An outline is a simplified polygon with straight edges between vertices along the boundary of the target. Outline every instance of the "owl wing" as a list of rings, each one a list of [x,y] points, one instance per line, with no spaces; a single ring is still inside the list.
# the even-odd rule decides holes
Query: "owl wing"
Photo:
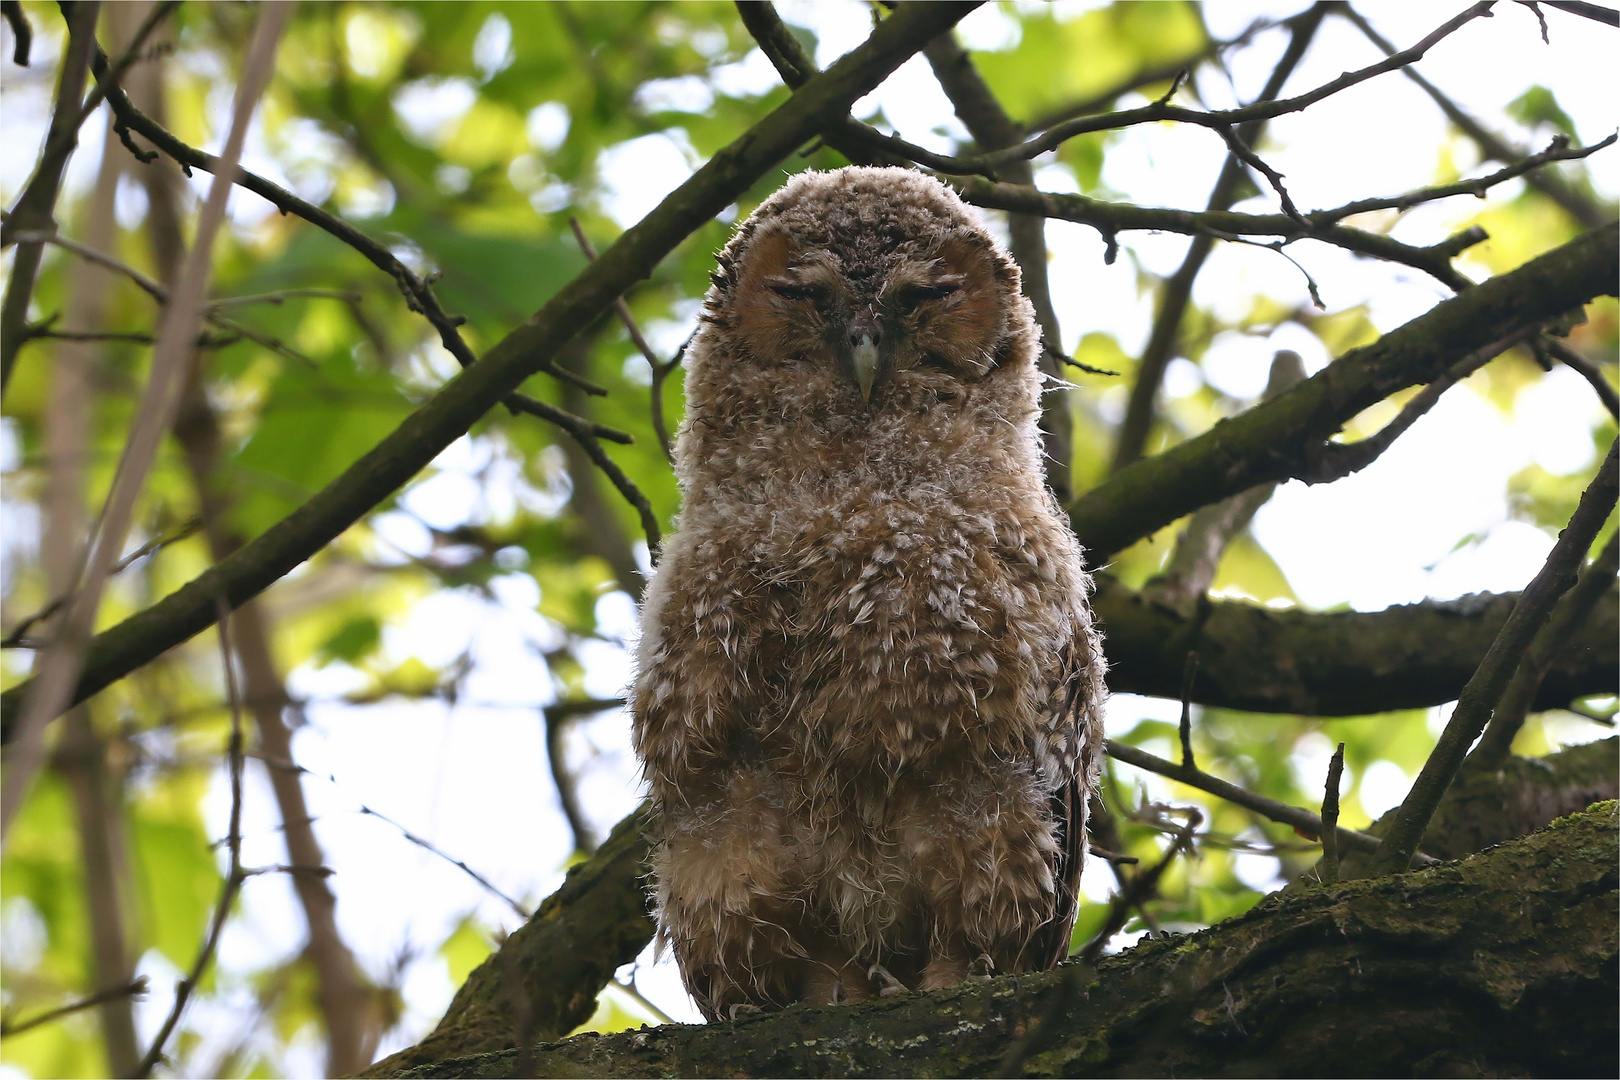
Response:
[[[1053,870],[1055,890],[1052,918],[1041,927],[1032,942],[1032,954],[1043,969],[1053,967],[1069,955],[1072,932],[1076,920],[1080,877],[1086,850],[1086,829],[1090,783],[1101,740],[1096,735],[1093,664],[1096,644],[1089,633],[1081,631],[1065,656],[1052,727],[1052,742],[1059,755],[1064,780],[1051,797],[1051,811],[1058,834],[1058,854]]]

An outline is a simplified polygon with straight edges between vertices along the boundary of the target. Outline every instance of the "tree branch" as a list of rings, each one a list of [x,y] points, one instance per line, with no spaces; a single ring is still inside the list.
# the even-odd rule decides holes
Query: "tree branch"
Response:
[[[1289,825],[1302,834],[1313,839],[1320,838],[1323,829],[1322,818],[1310,811],[1273,800],[1187,765],[1178,765],[1116,740],[1106,740],[1106,753],[1116,759],[1206,792],[1255,812],[1273,821]],[[1377,850],[1380,840],[1368,834],[1339,827],[1336,835],[1341,850],[1372,852]]]
[[[1179,337],[1192,286],[1214,246],[1214,236],[1207,233],[1195,235],[1180,267],[1163,285],[1154,323],[1138,364],[1136,378],[1116,440],[1112,473],[1142,456],[1154,418],[1159,387]],[[1258,101],[1275,100],[1304,55],[1325,14],[1326,4],[1316,3],[1293,22],[1289,42],[1259,96]],[[1206,213],[1228,211],[1236,200],[1245,167],[1237,157],[1227,157],[1206,203]],[[1235,137],[1252,146],[1263,132],[1263,121],[1252,121],[1235,132]],[[1112,246],[1114,232],[1103,234]]]
[[[366,258],[395,281],[410,309],[426,318],[438,333],[442,345],[464,369],[478,360],[458,333],[463,320],[444,311],[428,283],[415,274],[388,249],[347,222],[308,203],[270,181],[243,169],[235,182],[273,204],[283,214],[290,213],[324,230]],[[175,161],[189,175],[193,168],[212,173],[218,169],[219,160],[182,142],[136,106],[121,89],[111,87],[107,97],[120,125],[147,138]],[[515,390],[503,396],[501,403],[512,413],[533,415],[563,428],[577,438],[598,437],[624,444],[634,441],[628,434],[583,419]],[[579,377],[556,366],[549,357],[537,359],[537,369],[564,381],[575,381]],[[98,51],[94,63],[98,75],[106,69],[106,56]],[[607,391],[587,382],[581,387],[598,396]],[[130,143],[131,150],[144,161],[150,161]]]
[[[1432,99],[1448,119],[1476,143],[1484,156],[1506,164],[1523,158],[1525,154],[1488,130],[1424,77],[1415,67],[1407,66],[1402,72]],[[1586,228],[1597,228],[1609,219],[1610,213],[1551,171],[1531,172],[1526,178],[1529,185],[1543,192]],[[1396,51],[1392,43],[1378,34],[1366,19],[1347,4],[1338,9],[1339,13],[1359,29],[1375,45],[1388,55]]]
[[[1446,727],[1401,806],[1374,860],[1371,868],[1374,874],[1404,872],[1445,792],[1460,769],[1468,749],[1483,732],[1532,641],[1564,593],[1573,585],[1591,544],[1613,510],[1620,491],[1620,465],[1616,464],[1620,440],[1612,447],[1541,570],[1529,584],[1462,693]]]
[[[79,106],[92,49],[99,2],[83,0],[67,14],[69,35],[60,73],[56,98],[43,152],[34,172],[0,228],[0,247],[11,246],[18,230],[52,232],[55,228],[55,204],[68,159],[77,145]],[[0,395],[9,384],[44,250],[40,242],[19,243],[4,298],[0,306]],[[19,49],[24,41],[19,35]]]
[[[917,5],[903,8],[881,22],[867,42],[844,56],[709,161],[531,317],[411,415],[392,433],[309,501],[225,561],[150,608],[95,637],[73,699],[80,700],[205,628],[215,620],[212,598],[222,592],[234,606],[263,590],[323,547],[399,487],[546,362],[560,346],[601,313],[633,283],[644,278],[669,251],[725,207],[799,145],[880,82],[916,50],[967,14],[972,5]],[[0,709],[9,709],[32,682],[0,694]]]
[[[1195,703],[1238,710],[1320,716],[1360,716],[1439,705],[1456,699],[1517,601],[1518,594],[1477,594],[1454,601],[1429,601],[1367,613],[1276,610],[1240,601],[1205,601],[1197,610],[1185,611],[1129,589],[1110,576],[1098,574],[1092,608],[1104,633],[1111,690],[1176,700],[1179,696],[1184,658],[1190,650],[1200,654],[1199,670],[1190,695]],[[1577,697],[1613,691],[1620,674],[1612,643],[1620,633],[1619,600],[1612,582],[1591,615],[1554,656],[1532,707],[1561,708]]]
[[[983,207],[1042,215],[1085,224],[1097,229],[1112,247],[1119,232],[1137,230],[1169,232],[1220,239],[1251,235],[1277,236],[1290,243],[1302,239],[1317,240],[1362,255],[1413,267],[1429,275],[1459,293],[1474,284],[1450,266],[1450,260],[1468,247],[1488,237],[1477,227],[1430,247],[1415,247],[1383,235],[1342,225],[1306,226],[1284,214],[1254,215],[1222,211],[1198,212],[1137,206],[1092,199],[1083,195],[1049,193],[1015,185],[972,179],[959,182],[958,189],[965,201]]]
[[[1585,234],[1515,270],[1466,291],[1367,346],[1353,350],[1276,400],[1260,405],[1154,457],[1138,461],[1072,503],[1070,520],[1094,564],[1202,506],[1260,484],[1298,475],[1311,452],[1361,410],[1404,387],[1433,379],[1456,359],[1532,325],[1550,320],[1598,295],[1613,293],[1620,270],[1620,235],[1614,225]]]
[[[655,929],[646,909],[644,878],[649,848],[644,834],[653,826],[646,804],[619,824],[591,858],[571,869],[563,886],[543,903],[539,911],[468,977],[433,1033],[420,1043],[380,1061],[359,1075],[368,1077],[391,1076],[442,1059],[496,1050],[519,1044],[513,1019],[526,1012],[529,1041],[560,1039],[590,1016],[597,996],[618,967],[634,959],[651,938]]]
[[[1610,1075],[1617,1067],[1612,973],[1620,943],[1614,918],[1616,815],[1612,802],[1476,857],[1401,877],[1348,882],[1277,897],[1207,931],[1146,942],[1089,966],[969,982],[944,990],[827,1007],[797,1007],[726,1024],[670,1025],[607,1036],[586,1035],[531,1050],[528,1075],[605,1076],[992,1075],[1014,1042],[1052,1011],[1051,1040],[1022,1062],[1026,1076],[1317,1075],[1325,1062],[1351,1062],[1368,1074],[1403,1075],[1419,1062],[1442,1073],[1505,1075]],[[521,1052],[510,1050],[427,1061],[411,1071],[377,1068],[371,1075],[488,1077],[512,1075]]]

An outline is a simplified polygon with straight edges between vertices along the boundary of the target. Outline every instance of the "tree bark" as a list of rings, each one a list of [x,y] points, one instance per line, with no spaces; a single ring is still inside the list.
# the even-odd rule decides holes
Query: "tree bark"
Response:
[[[1248,913],[1196,934],[1149,941],[1089,968],[1076,962],[1046,973],[971,982],[946,990],[836,1007],[803,1007],[706,1026],[674,1025],[438,1061],[386,1076],[512,1076],[521,1061],[532,1076],[979,1076],[1010,1072],[1039,1076],[1449,1075],[1614,1075],[1620,1066],[1617,1018],[1617,807],[1610,801],[1491,851],[1419,872],[1312,888],[1267,899]]]

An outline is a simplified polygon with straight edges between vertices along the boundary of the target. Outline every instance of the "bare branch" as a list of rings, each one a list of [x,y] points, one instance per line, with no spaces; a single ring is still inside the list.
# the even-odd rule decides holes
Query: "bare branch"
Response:
[[[1108,755],[1116,759],[1209,793],[1262,815],[1270,820],[1289,825],[1309,838],[1320,838],[1324,827],[1322,819],[1309,811],[1270,799],[1196,769],[1188,769],[1111,738],[1105,744]],[[1378,850],[1380,840],[1365,833],[1338,827],[1336,837],[1342,849],[1369,852]]]
[[[660,360],[641,330],[622,295],[614,301],[614,307],[631,340],[649,364],[652,379],[651,404],[651,421],[667,462],[673,462],[672,444],[662,409],[662,382],[679,363],[684,353],[684,347],[668,362]],[[576,218],[569,217],[570,225],[582,252],[590,262],[594,262],[598,255]]]
[[[1620,539],[1612,535],[1600,555],[1582,570],[1576,585],[1560,599],[1547,622],[1535,636],[1502,695],[1478,744],[1470,756],[1485,767],[1496,767],[1511,754],[1513,740],[1530,712],[1536,692],[1555,658],[1565,649],[1573,632],[1582,625],[1595,607],[1608,593],[1620,568]]]
[[[1154,457],[1137,461],[1071,504],[1071,523],[1095,562],[1201,507],[1261,483],[1289,477],[1306,464],[1306,451],[1333,436],[1344,423],[1371,404],[1407,386],[1434,379],[1457,359],[1526,327],[1543,324],[1598,295],[1614,292],[1620,239],[1613,225],[1585,234],[1515,270],[1475,286],[1367,346],[1352,351],[1275,400],[1264,403]]]
[[[1435,810],[1458,771],[1470,746],[1480,736],[1535,636],[1563,594],[1572,586],[1588,549],[1615,506],[1620,480],[1617,468],[1617,444],[1612,447],[1542,569],[1523,592],[1517,605],[1459,698],[1450,720],[1399,810],[1371,865],[1373,874],[1405,872]]]
[[[139,1080],[149,1077],[159,1061],[163,1059],[163,1051],[189,1000],[215,954],[225,921],[246,877],[241,861],[241,823],[243,804],[244,751],[240,692],[237,684],[233,650],[230,637],[230,610],[222,595],[218,601],[218,634],[231,715],[231,725],[227,754],[231,802],[226,844],[229,855],[228,869],[206,936],[187,977],[178,984],[172,1006],[146,1054],[132,1075]]]
[[[427,282],[415,274],[388,249],[347,222],[303,200],[270,181],[243,169],[235,182],[275,205],[283,214],[290,213],[324,230],[362,255],[395,281],[411,310],[425,317],[435,328],[445,349],[465,368],[478,360],[458,333],[463,318],[446,313]],[[120,123],[143,136],[178,163],[188,175],[193,168],[212,173],[219,169],[219,160],[184,143],[135,106],[122,90],[110,87],[107,98]],[[514,391],[504,397],[502,402],[512,413],[527,413],[558,424],[572,433],[586,421],[562,419],[559,410]],[[536,360],[536,368],[567,382],[576,382],[589,393],[603,395],[606,390],[560,368],[545,356]],[[593,434],[626,444],[633,441],[628,434],[603,427]],[[98,50],[93,64],[98,74],[106,69],[107,58]]]
[[[998,170],[1010,162],[1029,160],[1078,135],[1168,120],[1217,129],[1296,112],[1376,76],[1410,65],[1423,57],[1432,47],[1477,17],[1489,17],[1492,1],[1484,0],[1446,22],[1414,46],[1367,67],[1343,75],[1304,94],[1291,98],[1260,102],[1231,110],[1205,111],[1182,108],[1162,101],[1135,109],[1098,116],[1080,118],[1055,125],[1037,137],[1013,147],[968,158],[959,158],[936,154],[897,138],[884,136],[864,126],[860,136],[868,145],[899,155],[945,175],[995,178]]]
[[[82,1010],[122,998],[144,996],[148,991],[148,981],[146,976],[140,976],[123,985],[106,989],[59,1007],[51,1009],[22,1021],[13,1022],[0,1018],[0,1036],[10,1037]]]
[[[1611,416],[1620,418],[1620,398],[1615,388],[1607,379],[1597,365],[1587,359],[1563,341],[1550,335],[1543,335],[1535,344],[1555,358],[1574,370],[1587,380]]]
[[[79,102],[90,61],[99,4],[96,0],[82,0],[69,14],[69,39],[61,68],[55,104],[43,151],[33,174],[0,226],[0,248],[13,244],[17,230],[52,232],[56,229],[55,204],[67,162],[77,144]],[[0,313],[0,394],[9,385],[42,257],[42,246],[39,242],[19,243]]]
[[[32,37],[32,30],[19,0],[5,0],[0,5],[0,12],[14,33],[13,61],[17,64],[24,67],[29,66]]]
[[[1403,74],[1422,89],[1452,122],[1478,145],[1485,157],[1505,163],[1514,162],[1526,156],[1525,151],[1516,148],[1488,130],[1430,82],[1413,65],[1403,68]],[[1527,175],[1527,182],[1551,198],[1578,222],[1588,228],[1595,228],[1609,221],[1613,214],[1599,206],[1590,198],[1565,182],[1553,171],[1537,171]],[[1366,19],[1347,4],[1335,9],[1387,55],[1396,51],[1392,43],[1378,34]]]
[[[1518,331],[1459,360],[1402,406],[1396,417],[1372,436],[1353,443],[1326,442],[1307,452],[1305,463],[1295,471],[1294,476],[1308,484],[1328,483],[1335,481],[1367,467],[1387,450],[1397,438],[1436,404],[1444,392],[1507,350],[1532,338],[1541,331],[1539,326]]]
[[[194,516],[173,531],[153,538],[122,558],[111,568],[108,577],[116,576],[139,560],[164,548],[194,535],[202,526],[202,517]],[[69,592],[57,595],[41,609],[21,619],[6,637],[0,640],[0,648],[16,648],[29,628],[38,622],[48,619],[60,610],[73,594]]]
[[[363,815],[372,816],[394,827],[409,842],[428,851],[461,870],[489,893],[505,902],[520,918],[527,920],[533,913],[497,887],[487,878],[471,868],[468,864],[446,853],[424,838],[414,833],[395,820],[365,805],[360,805],[359,812]]]

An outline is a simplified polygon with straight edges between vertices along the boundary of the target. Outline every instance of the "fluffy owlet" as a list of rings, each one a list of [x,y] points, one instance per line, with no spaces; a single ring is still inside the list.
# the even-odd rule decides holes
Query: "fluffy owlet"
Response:
[[[685,507],[646,597],[633,698],[635,738],[660,818],[653,861],[658,919],[691,993],[710,1020],[734,1015],[738,1007],[830,1002],[955,984],[971,974],[1044,970],[1067,954],[1085,845],[1086,800],[1100,760],[1104,660],[1086,601],[1090,582],[1069,525],[1042,482],[1037,331],[1014,264],[954,193],[923,174],[899,169],[849,168],[798,176],[757,209],[723,252],[688,356],[687,413],[675,457]]]

